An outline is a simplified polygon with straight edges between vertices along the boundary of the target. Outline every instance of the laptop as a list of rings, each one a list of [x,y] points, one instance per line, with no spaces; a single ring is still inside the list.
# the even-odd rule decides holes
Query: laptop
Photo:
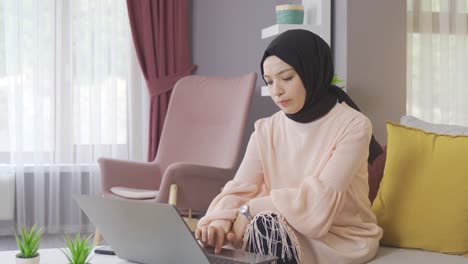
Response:
[[[115,198],[105,198],[94,196],[82,196],[74,196],[80,207],[102,234],[104,238],[111,246],[119,258],[134,262],[146,264],[156,264],[167,263],[182,264],[186,263],[197,264],[230,263],[271,263],[278,258],[223,248],[220,254],[214,254],[214,248],[203,248],[198,242],[174,206],[167,204],[144,201],[126,200]]]

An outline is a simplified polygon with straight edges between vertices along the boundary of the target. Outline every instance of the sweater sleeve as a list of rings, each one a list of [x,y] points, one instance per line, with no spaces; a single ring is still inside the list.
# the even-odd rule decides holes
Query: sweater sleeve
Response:
[[[284,216],[288,223],[299,232],[307,237],[315,239],[319,238],[327,233],[334,220],[343,207],[345,195],[347,189],[362,164],[367,162],[369,144],[372,132],[370,121],[366,118],[355,118],[350,123],[345,131],[338,140],[335,147],[327,163],[321,171],[319,175],[310,175],[305,178],[298,188],[289,188],[273,189],[268,197],[264,197],[259,199],[250,200],[251,209],[254,213],[262,210],[258,207],[269,207],[274,206],[280,214]]]
[[[201,218],[198,224],[199,227],[210,225],[218,226],[223,228],[225,232],[229,231],[233,222],[237,216],[238,208],[243,204],[256,197],[260,197],[264,196],[269,192],[264,182],[262,165],[258,153],[256,139],[256,133],[254,132],[251,137],[247,146],[246,152],[242,162],[233,180],[227,183],[220,194],[213,200],[209,207],[205,216]]]

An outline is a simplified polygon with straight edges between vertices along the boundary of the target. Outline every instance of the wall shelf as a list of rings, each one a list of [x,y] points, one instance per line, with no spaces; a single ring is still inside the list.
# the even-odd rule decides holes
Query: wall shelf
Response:
[[[261,86],[261,96],[270,96],[270,95],[269,91],[268,86]]]
[[[264,29],[262,29],[262,39],[265,39],[282,33],[285,31],[293,29],[302,29],[311,31],[317,34],[321,35],[321,29],[320,27],[315,25],[297,24],[276,24]]]

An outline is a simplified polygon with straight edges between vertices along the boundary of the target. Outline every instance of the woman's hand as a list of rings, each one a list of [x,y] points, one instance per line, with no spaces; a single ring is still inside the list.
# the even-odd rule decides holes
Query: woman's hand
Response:
[[[235,221],[232,226],[231,231],[226,235],[227,239],[235,248],[239,249],[242,247],[243,243],[243,236],[247,227],[249,223],[249,221],[246,216],[242,215],[243,214],[238,213]]]
[[[210,246],[214,246],[215,248],[215,253],[217,254],[221,252],[221,248],[226,242],[225,237],[226,239],[226,235],[224,231],[221,227],[211,226],[205,227],[197,228],[195,232],[195,236],[197,240],[201,241],[203,247]]]

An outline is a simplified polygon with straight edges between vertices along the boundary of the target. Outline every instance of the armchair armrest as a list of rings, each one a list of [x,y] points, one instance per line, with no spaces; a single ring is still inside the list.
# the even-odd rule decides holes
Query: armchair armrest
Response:
[[[156,201],[159,202],[168,202],[169,196],[169,191],[171,184],[176,184],[178,189],[177,194],[177,206],[179,210],[184,211],[188,210],[190,208],[195,213],[204,213],[215,196],[220,193],[221,188],[230,180],[234,177],[234,173],[232,169],[221,168],[195,164],[185,163],[174,163],[168,167],[164,175],[159,189],[160,191]]]
[[[119,186],[131,188],[148,189],[158,190],[160,185],[162,176],[159,167],[156,163],[128,161],[104,158],[100,158],[98,161],[101,169],[101,176],[102,182],[101,186],[103,194],[109,194],[112,187]]]

